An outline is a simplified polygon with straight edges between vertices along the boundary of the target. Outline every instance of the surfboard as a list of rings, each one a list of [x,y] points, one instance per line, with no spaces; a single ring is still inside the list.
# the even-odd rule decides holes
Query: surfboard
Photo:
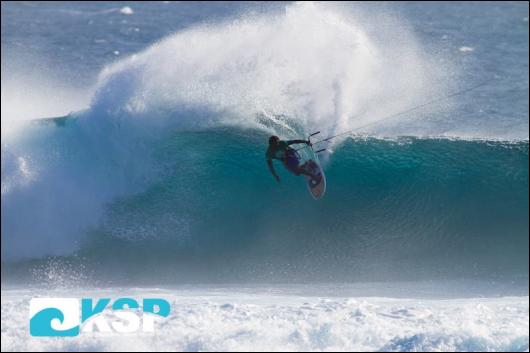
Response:
[[[326,179],[323,171],[317,160],[309,159],[305,164],[305,169],[312,173],[312,174],[317,176],[317,178],[312,178],[308,176],[304,175],[306,179],[308,189],[312,197],[317,200],[323,197],[325,193],[326,189]],[[316,154],[314,159],[317,159]]]

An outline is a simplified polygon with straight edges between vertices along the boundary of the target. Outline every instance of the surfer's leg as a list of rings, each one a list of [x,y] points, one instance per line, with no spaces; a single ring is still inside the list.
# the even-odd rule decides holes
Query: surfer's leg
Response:
[[[300,173],[299,159],[293,154],[290,154],[286,156],[286,161],[285,159],[284,164],[285,168],[294,174],[298,176]]]
[[[300,161],[297,155],[293,153],[288,153],[285,162],[285,166],[289,171],[298,176],[302,174],[310,177],[311,179],[318,180],[318,176],[312,173],[310,166],[311,161],[306,162],[300,165]]]

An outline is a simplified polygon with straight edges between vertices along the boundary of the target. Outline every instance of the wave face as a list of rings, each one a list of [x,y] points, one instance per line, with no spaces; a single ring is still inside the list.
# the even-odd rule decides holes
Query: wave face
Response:
[[[231,130],[174,134],[160,150],[160,163],[168,166],[166,177],[134,197],[114,203],[107,215],[105,249],[111,246],[113,254],[129,265],[142,258],[141,265],[166,266],[173,269],[165,277],[198,277],[287,281],[326,280],[379,280],[443,277],[501,278],[523,276],[528,272],[528,142],[512,143],[405,138],[392,141],[365,139],[349,141],[337,149],[325,168],[329,183],[327,196],[320,202],[314,202],[307,193],[303,180],[282,172],[282,186],[276,185],[266,169],[263,157],[263,143],[267,136],[247,134]],[[85,253],[99,259],[101,247],[97,246]]]
[[[394,139],[358,138],[345,141],[323,159],[329,188],[326,197],[318,202],[313,201],[307,192],[304,180],[289,174],[278,165],[283,184],[277,186],[265,167],[264,150],[268,135],[258,130],[216,129],[173,132],[150,146],[150,162],[157,177],[139,173],[140,177],[149,180],[124,183],[120,173],[111,173],[116,166],[108,162],[96,169],[91,163],[83,164],[84,154],[75,151],[62,158],[87,183],[88,193],[94,193],[90,180],[106,180],[109,189],[118,186],[130,188],[122,195],[119,190],[106,191],[109,201],[100,209],[84,201],[90,198],[81,191],[75,191],[83,202],[71,205],[85,214],[59,222],[39,232],[28,217],[24,226],[7,221],[2,221],[2,233],[18,235],[2,238],[2,260],[17,259],[17,254],[39,259],[37,267],[44,272],[60,263],[67,268],[81,266],[101,279],[176,282],[200,280],[326,281],[472,277],[476,279],[516,278],[528,275],[528,142],[503,142],[476,140],[401,138]],[[26,197],[64,201],[73,195],[53,197],[46,188],[34,186]],[[87,216],[99,218],[98,222],[79,234],[66,227],[71,222],[77,225]],[[2,215],[14,215],[17,204],[8,194],[2,197]],[[53,241],[34,247],[37,237],[56,230]],[[81,124],[82,119],[51,130],[69,132]],[[52,190],[60,196],[65,191]],[[50,253],[63,257],[49,258]],[[144,159],[141,171],[147,167]]]

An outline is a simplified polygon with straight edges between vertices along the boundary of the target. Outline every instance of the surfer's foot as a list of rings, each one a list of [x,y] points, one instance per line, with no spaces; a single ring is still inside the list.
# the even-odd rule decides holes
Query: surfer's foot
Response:
[[[311,176],[310,185],[312,188],[317,186],[320,183],[321,179],[320,175],[313,175]]]

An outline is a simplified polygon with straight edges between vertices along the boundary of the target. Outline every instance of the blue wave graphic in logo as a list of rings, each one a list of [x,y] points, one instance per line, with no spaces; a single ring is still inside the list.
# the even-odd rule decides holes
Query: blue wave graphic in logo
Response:
[[[61,323],[64,321],[64,315],[62,311],[58,309],[54,308],[48,308],[39,312],[32,317],[30,321],[30,334],[33,336],[44,336],[67,337],[71,337],[79,335],[80,327],[76,326],[70,329],[64,330],[56,330],[51,327],[51,321],[54,319],[59,319]]]

